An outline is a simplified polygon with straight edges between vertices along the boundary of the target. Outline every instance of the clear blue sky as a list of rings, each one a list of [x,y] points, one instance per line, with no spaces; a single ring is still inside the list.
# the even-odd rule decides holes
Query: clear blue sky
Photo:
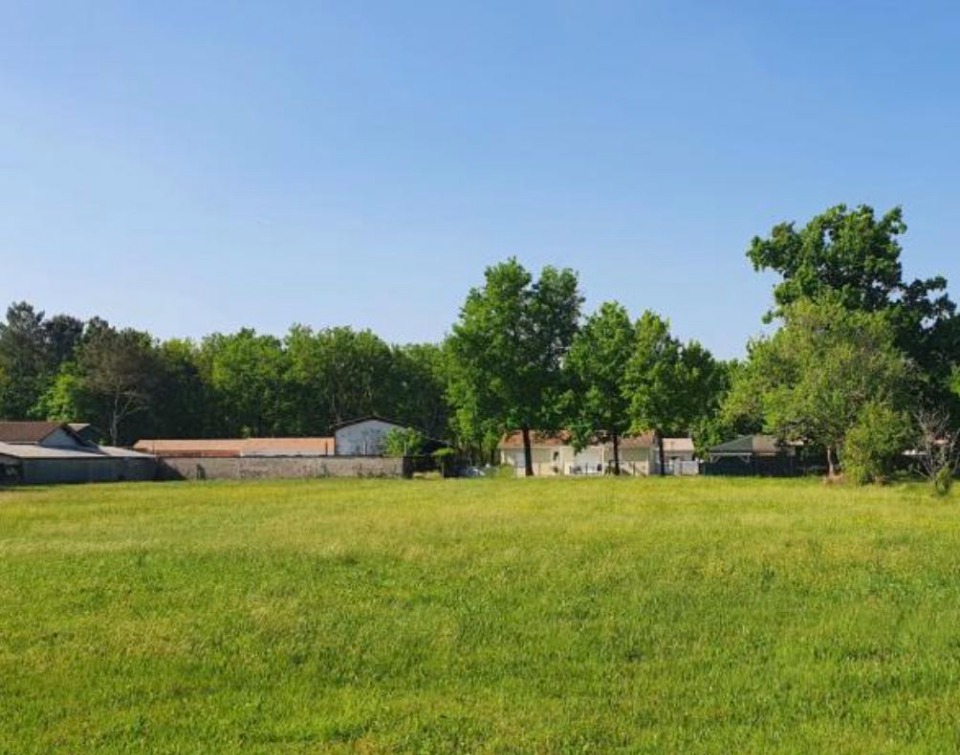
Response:
[[[282,335],[291,323],[369,327],[391,342],[439,340],[455,320],[468,288],[481,282],[484,267],[513,255],[534,271],[548,263],[577,269],[589,308],[616,298],[635,315],[648,307],[668,317],[680,338],[697,338],[721,357],[740,355],[769,303],[772,278],[754,273],[744,255],[750,239],[784,218],[802,221],[832,204],[903,205],[910,231],[903,240],[907,275],[945,274],[960,299],[960,7],[954,2],[573,2],[316,2],[55,2],[15,0],[0,5],[0,305],[25,298],[49,313],[95,314],[169,338],[249,327]]]

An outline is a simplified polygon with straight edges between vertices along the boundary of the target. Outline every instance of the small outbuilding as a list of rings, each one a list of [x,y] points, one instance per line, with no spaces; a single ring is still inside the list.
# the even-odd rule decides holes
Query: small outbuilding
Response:
[[[770,476],[775,477],[794,476],[798,474],[798,469],[795,446],[783,442],[773,435],[754,434],[742,436],[709,449],[703,472],[708,475],[757,476]]]
[[[384,454],[386,436],[393,430],[405,430],[408,426],[395,421],[375,415],[371,415],[341,423],[333,427],[335,442],[335,451],[337,456],[380,456]]]
[[[693,439],[689,437],[662,438],[665,473],[669,475],[699,475],[699,462],[697,458]]]

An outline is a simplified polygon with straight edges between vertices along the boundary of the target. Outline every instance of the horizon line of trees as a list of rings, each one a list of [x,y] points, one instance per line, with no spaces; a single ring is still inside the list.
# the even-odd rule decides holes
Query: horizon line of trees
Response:
[[[668,321],[648,309],[633,320],[623,304],[607,301],[585,316],[576,272],[547,266],[535,277],[514,258],[485,269],[483,285],[469,290],[457,321],[442,344],[389,345],[370,330],[294,326],[281,338],[245,328],[234,333],[161,341],[144,331],[116,327],[97,316],[85,322],[63,313],[49,317],[26,302],[12,303],[0,328],[0,418],[88,421],[100,428],[115,445],[142,438],[327,435],[333,425],[358,416],[380,414],[452,442],[475,459],[489,459],[504,432],[523,433],[527,472],[532,475],[531,434],[568,429],[578,446],[596,439],[613,442],[616,463],[620,438],[648,429],[667,435],[691,435],[700,449],[743,433],[763,431],[821,449],[831,474],[842,468],[860,481],[884,479],[900,452],[925,435],[921,417],[936,418],[941,433],[955,433],[960,401],[960,320],[942,277],[904,281],[899,238],[907,230],[899,207],[878,218],[871,207],[837,205],[802,226],[784,222],[751,242],[747,255],[755,269],[779,275],[767,320],[780,326],[772,335],[750,341],[745,360],[718,360],[697,341],[682,342],[671,334]]]

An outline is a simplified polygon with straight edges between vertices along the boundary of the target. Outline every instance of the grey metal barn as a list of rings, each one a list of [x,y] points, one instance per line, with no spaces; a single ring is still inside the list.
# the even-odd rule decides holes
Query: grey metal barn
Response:
[[[98,445],[82,437],[68,425],[51,422],[0,422],[0,481],[27,484],[44,484],[131,481],[146,481],[155,479],[157,465],[155,456],[125,449]]]

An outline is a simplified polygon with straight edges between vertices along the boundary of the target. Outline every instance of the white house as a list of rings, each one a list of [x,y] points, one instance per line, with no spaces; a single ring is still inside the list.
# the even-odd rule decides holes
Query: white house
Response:
[[[335,454],[339,456],[375,456],[384,454],[384,444],[386,435],[393,429],[406,429],[405,425],[376,416],[369,416],[342,423],[334,428],[334,442]]]
[[[565,432],[550,435],[534,431],[531,435],[531,454],[535,476],[584,475],[602,474],[612,469],[614,460],[613,442],[591,444],[580,451],[575,451],[569,433]],[[657,472],[659,452],[658,438],[654,432],[648,432],[639,436],[620,438],[619,449],[621,473],[631,475],[648,475]],[[525,468],[523,440],[521,431],[503,437],[499,445],[501,465],[514,467],[518,476],[523,476]]]

